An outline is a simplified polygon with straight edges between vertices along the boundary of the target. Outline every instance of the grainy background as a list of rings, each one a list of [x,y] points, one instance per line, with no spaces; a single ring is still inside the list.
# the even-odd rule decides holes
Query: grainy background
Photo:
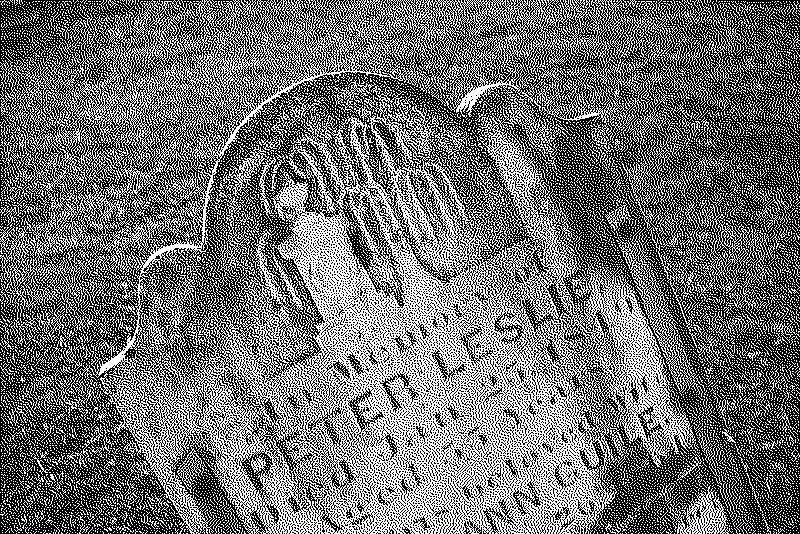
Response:
[[[283,87],[308,76],[343,69],[378,71],[414,83],[453,107],[469,89],[488,83],[508,80],[529,92],[544,109],[566,116],[601,110],[618,138],[618,156],[629,173],[701,352],[696,366],[716,395],[731,437],[739,444],[769,521],[777,533],[796,527],[800,508],[799,386],[800,260],[798,145],[800,7],[793,3],[696,5],[601,2],[495,2],[484,6],[461,1],[402,7],[368,3],[151,3],[39,4],[2,1],[2,156],[0,202],[2,437],[0,532],[186,532],[95,378],[98,366],[123,346],[134,325],[136,275],[145,258],[160,246],[199,239],[203,194],[214,162],[230,132],[252,108]]]

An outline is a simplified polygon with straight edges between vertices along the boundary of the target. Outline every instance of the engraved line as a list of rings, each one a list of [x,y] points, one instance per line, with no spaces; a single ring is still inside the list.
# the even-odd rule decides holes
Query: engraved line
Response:
[[[307,181],[305,173],[300,166],[303,162],[297,160],[298,156],[298,153],[292,153],[283,163],[283,167],[292,173],[288,178],[295,183],[304,183]]]
[[[320,160],[315,157],[316,150],[314,144],[309,140],[307,140],[298,148],[297,153],[304,161],[304,166],[306,170],[306,179],[309,187],[306,205],[306,210],[314,212],[322,212],[326,214],[330,213],[329,208],[331,201],[327,193],[324,188],[324,181]]]
[[[330,186],[335,200],[338,206],[343,208],[345,204],[345,195],[349,186],[353,181],[350,163],[349,164],[348,152],[341,135],[333,135],[331,140],[332,148],[330,154],[340,156],[336,159],[341,160],[341,164],[333,164],[334,172],[331,173],[331,182]]]
[[[317,164],[313,167],[318,173],[318,178],[321,179],[319,185],[319,198],[321,203],[321,207],[325,215],[331,215],[337,212],[336,199],[337,192],[328,186],[338,181],[332,176],[338,172],[327,146],[314,140],[308,139],[303,143],[301,150],[306,151],[307,155],[311,157],[311,160]]]
[[[268,251],[269,265],[274,268],[277,278],[283,299],[281,304],[288,304],[293,305],[299,309],[303,308],[301,299],[296,289],[295,284],[290,273],[286,271],[283,258],[281,258],[278,251],[271,247]]]
[[[442,198],[446,201],[453,220],[457,227],[462,228],[466,222],[465,208],[448,175],[441,167],[435,164],[427,164],[425,167],[426,171],[434,178],[434,182],[442,194]]]
[[[366,195],[365,210],[365,214],[368,218],[374,241],[378,247],[378,251],[389,261],[392,256],[390,241],[390,234],[387,230],[387,221],[383,220],[381,213],[379,192],[380,188],[376,187]]]
[[[398,202],[402,215],[403,220],[405,220],[409,236],[418,246],[422,246],[423,242],[428,240],[428,235],[431,235],[432,230],[421,205],[414,192],[410,176],[411,172],[406,169],[403,169],[394,175],[395,177],[398,194]]]
[[[445,228],[444,217],[440,206],[437,202],[434,191],[435,187],[431,182],[430,176],[427,172],[415,169],[412,175],[412,181],[417,198],[422,206],[427,218],[429,224],[432,229],[431,239],[438,238]]]
[[[371,193],[374,199],[375,204],[378,210],[379,218],[383,226],[389,242],[394,243],[398,243],[400,239],[400,235],[398,235],[398,230],[400,226],[400,222],[397,218],[395,212],[392,208],[393,203],[389,198],[385,189],[381,187],[376,187]]]
[[[283,282],[279,277],[272,246],[266,239],[266,233],[260,239],[259,244],[260,264],[265,281],[268,287],[269,298],[271,299],[271,304],[276,308],[282,305],[289,297],[283,286]]]
[[[449,204],[443,198],[440,188],[433,178],[429,171],[425,173],[430,177],[429,184],[430,190],[433,198],[433,202],[439,216],[443,234],[440,239],[456,236],[456,224],[453,214],[449,208]]]
[[[390,150],[392,148],[397,149],[396,144],[392,143],[392,139],[388,139],[385,135],[381,133],[380,129],[389,129],[386,125],[377,121],[373,121],[370,125],[370,130],[375,141],[378,154],[377,155],[383,166],[388,177],[396,173],[398,168],[405,166],[402,161],[398,163]]]
[[[392,158],[392,163],[391,168],[395,169],[410,166],[412,161],[412,156],[410,151],[405,143],[401,134],[394,128],[382,121],[375,119],[372,123],[372,128],[376,135],[383,143],[388,156]]]
[[[290,288],[295,300],[298,309],[307,314],[311,317],[315,324],[322,322],[322,318],[297,266],[293,260],[289,259],[281,259],[279,256],[278,260],[282,265],[289,281]]]
[[[347,202],[348,209],[346,210],[363,238],[365,247],[370,254],[377,254],[378,250],[377,246],[371,233],[370,233],[362,212],[363,200],[360,193],[353,192],[348,195]],[[371,262],[372,258],[366,258]]]
[[[366,136],[366,125],[357,119],[351,118],[345,123],[346,135],[344,138],[345,144],[349,149],[352,160],[355,160],[354,177],[356,180],[356,186],[364,184],[371,180],[372,176],[371,170],[368,164],[368,156],[364,149],[364,144],[368,143]]]
[[[300,158],[304,160],[304,166],[306,170],[306,180],[308,185],[307,198],[305,205],[306,211],[315,212],[323,212],[322,185],[323,180],[317,164],[313,159],[313,157],[305,147],[301,147],[296,151]]]
[[[277,163],[273,161],[269,164],[263,164],[260,177],[260,182],[262,197],[262,203],[267,215],[273,217],[277,216],[277,211],[274,202],[273,196],[275,189]]]

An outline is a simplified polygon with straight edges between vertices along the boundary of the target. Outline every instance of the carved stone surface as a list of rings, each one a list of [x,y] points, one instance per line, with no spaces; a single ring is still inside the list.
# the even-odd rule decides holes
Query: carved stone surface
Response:
[[[307,80],[274,96],[248,117],[229,140],[208,187],[201,246],[179,245],[155,253],[142,269],[137,333],[124,351],[100,370],[105,384],[180,514],[194,532],[632,532],[755,532],[763,527],[748,483],[741,475],[735,450],[721,439],[717,413],[687,362],[692,345],[623,176],[604,156],[596,141],[597,116],[565,121],[542,114],[519,90],[503,84],[476,89],[454,113],[420,91],[397,80],[366,73],[336,73]]]

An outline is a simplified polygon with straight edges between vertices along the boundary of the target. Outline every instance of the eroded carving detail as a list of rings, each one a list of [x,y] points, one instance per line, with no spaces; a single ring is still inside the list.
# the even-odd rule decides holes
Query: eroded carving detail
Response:
[[[353,253],[367,273],[376,291],[394,296],[401,306],[404,299],[400,265],[411,252],[423,270],[426,256],[437,254],[441,245],[456,238],[466,225],[465,209],[447,173],[435,163],[416,164],[404,138],[397,129],[378,119],[365,121],[350,117],[326,143],[306,136],[302,138],[285,158],[265,164],[261,173],[262,200],[266,211],[273,219],[271,228],[285,229],[285,234],[261,239],[262,266],[273,298],[278,305],[289,303],[319,318],[319,313],[291,259],[283,258],[280,252],[267,244],[284,242],[303,214],[320,214],[328,218],[339,217],[345,225]],[[429,273],[432,277],[443,278],[442,273]]]

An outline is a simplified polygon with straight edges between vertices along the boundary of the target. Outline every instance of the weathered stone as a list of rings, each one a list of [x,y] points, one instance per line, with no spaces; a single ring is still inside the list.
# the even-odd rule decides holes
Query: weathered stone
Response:
[[[640,532],[756,532],[762,527],[748,482],[741,475],[735,450],[721,439],[719,419],[702,383],[687,364],[693,347],[625,179],[598,142],[599,117],[561,120],[541,112],[516,87],[491,85],[468,94],[455,114],[421,91],[393,79],[365,73],[337,73],[307,80],[271,98],[243,122],[226,146],[208,188],[201,245],[172,247],[156,253],[142,268],[137,332],[126,349],[100,371],[124,418],[182,517],[194,532],[562,532]]]

